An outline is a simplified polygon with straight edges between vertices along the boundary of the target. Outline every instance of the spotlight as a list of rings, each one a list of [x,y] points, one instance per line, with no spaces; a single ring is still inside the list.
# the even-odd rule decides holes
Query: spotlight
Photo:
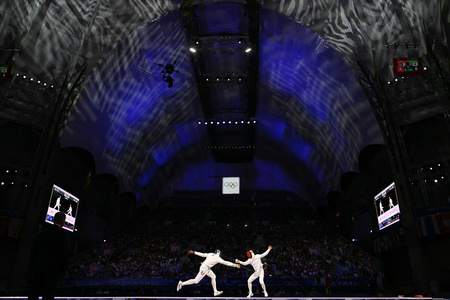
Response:
[[[216,81],[219,81],[220,79],[220,77],[218,75],[216,78]]]
[[[192,47],[190,47],[189,50],[193,53],[197,52],[196,51],[196,49]]]
[[[244,51],[247,53],[251,51],[251,48],[248,48]]]

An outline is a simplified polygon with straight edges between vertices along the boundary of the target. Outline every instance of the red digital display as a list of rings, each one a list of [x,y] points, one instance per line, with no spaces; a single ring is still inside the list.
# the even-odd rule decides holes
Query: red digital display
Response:
[[[423,74],[422,58],[393,58],[393,61],[394,75],[398,75],[402,76],[407,75],[416,75]]]

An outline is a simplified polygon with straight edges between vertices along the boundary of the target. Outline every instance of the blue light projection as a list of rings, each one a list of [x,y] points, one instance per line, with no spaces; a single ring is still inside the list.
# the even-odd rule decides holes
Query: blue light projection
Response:
[[[164,138],[164,142],[159,144],[152,147],[151,152],[155,160],[159,166],[161,166],[168,162],[170,160],[181,150],[182,146],[179,140],[178,139],[178,135],[175,134],[172,136]]]
[[[250,188],[256,190],[260,189],[261,190],[281,190],[282,186],[274,176],[274,169],[276,168],[277,164],[273,162],[266,161],[261,159],[255,158],[254,160],[254,164],[256,168],[256,174],[259,175],[252,178]]]
[[[146,168],[141,174],[139,178],[139,182],[140,186],[144,186],[148,184],[154,175],[157,169],[158,169],[158,165],[154,164],[151,164],[146,167]]]
[[[332,48],[317,34],[309,28],[269,10],[261,10],[260,52],[259,81],[259,97],[257,103],[257,140],[264,142],[256,153],[260,157],[266,160],[264,152],[290,154],[296,158],[292,165],[307,168],[311,175],[327,189],[339,187],[339,175],[349,170],[357,169],[358,155],[362,145],[370,143],[380,137],[380,132],[371,131],[368,135],[366,128],[370,128],[376,121],[367,100],[352,71],[337,52]],[[280,124],[272,120],[282,120],[286,124],[283,130],[283,138],[276,148],[272,146],[272,141],[278,141]],[[282,170],[286,172],[291,167],[285,166]]]
[[[376,139],[380,135],[375,132],[366,133],[364,125],[371,126],[375,121],[369,105],[354,76],[343,60],[312,31],[299,23],[263,9],[261,13],[260,62],[257,87],[259,96],[256,102],[256,145],[254,161],[250,163],[229,165],[215,163],[209,150],[202,149],[209,141],[206,126],[198,126],[198,120],[205,120],[190,53],[180,10],[136,30],[110,53],[98,67],[82,94],[61,141],[66,146],[76,145],[84,147],[95,156],[99,173],[114,173],[120,179],[121,189],[134,191],[140,200],[151,202],[160,194],[169,190],[216,190],[219,176],[241,176],[246,189],[261,190],[289,190],[304,198],[338,186],[339,175],[356,167],[359,149]],[[216,32],[242,30],[236,27],[236,18],[243,17],[232,11],[227,11],[231,23],[217,22],[211,16],[200,20],[202,26]],[[175,62],[178,73],[174,74],[174,88],[169,88],[162,80],[161,65]],[[239,96],[227,90],[232,97]]]
[[[273,116],[266,114],[258,117],[260,121],[258,123],[258,131],[263,132],[266,137],[270,140],[275,141],[284,145],[284,151],[289,151],[294,154],[294,156],[302,162],[307,162],[310,154],[314,147],[314,145],[308,141],[303,138],[302,135],[298,135],[295,129],[294,130],[291,126],[287,126],[284,121]],[[319,173],[319,170],[316,171]]]
[[[315,146],[311,144],[305,140],[300,136],[296,136],[295,132],[294,132],[289,126],[285,132],[285,135],[283,141],[283,142],[290,151],[301,161],[306,162],[308,159],[310,154],[314,147]]]
[[[191,122],[186,122],[188,123],[181,124],[176,126],[176,131],[180,140],[182,147],[186,148],[192,146],[192,145],[200,143],[202,137],[196,127],[193,128]]]
[[[317,41],[322,39],[307,28],[287,19],[283,22],[279,22],[280,16],[272,16],[266,11],[264,18],[264,23],[266,26],[262,29],[260,37],[261,43],[259,80],[271,90],[289,98],[294,96],[302,108],[308,112],[313,122],[323,123],[326,119],[328,114],[327,99],[331,97],[335,93],[330,93],[322,89],[325,82],[321,80],[324,78],[329,77],[332,70],[328,70],[321,74],[316,74],[316,72],[323,72],[324,65],[327,64],[328,54],[322,53],[317,53],[316,46]],[[277,17],[277,22],[270,19]],[[280,31],[275,29],[280,27]]]
[[[215,167],[216,163],[212,157],[209,159],[198,162],[194,162],[187,164],[185,168],[182,169],[176,181],[175,190],[186,191],[208,191],[219,190],[221,185],[221,178],[215,176]]]
[[[149,23],[133,32],[114,49],[98,67],[82,94],[72,115],[62,140],[65,145],[77,144],[84,146],[96,157],[99,172],[107,172],[115,174],[121,181],[121,188],[132,190],[138,193],[139,186],[143,187],[155,180],[155,176],[165,176],[165,172],[158,170],[183,152],[184,147],[189,147],[208,138],[206,130],[200,131],[196,124],[198,119],[202,119],[203,115],[197,92],[190,54],[180,11],[176,11],[155,22]],[[174,86],[170,89],[162,79],[162,66],[176,61],[175,68],[180,73],[173,73]],[[138,178],[138,182],[132,182],[128,178]],[[169,33],[161,28],[170,28]]]
[[[258,118],[259,122],[258,123],[258,129],[263,132],[272,139],[276,141],[281,141],[286,127],[286,123],[282,120],[275,117],[268,115],[268,114]]]
[[[247,32],[248,23],[243,26],[248,19],[245,14],[246,10],[246,6],[239,3],[220,3],[220,2],[213,5],[197,5],[196,7],[198,18],[197,18],[199,34],[210,34],[227,33],[238,34]]]

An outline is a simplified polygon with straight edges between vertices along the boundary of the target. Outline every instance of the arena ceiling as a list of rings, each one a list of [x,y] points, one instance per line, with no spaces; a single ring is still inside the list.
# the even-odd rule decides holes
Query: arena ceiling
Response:
[[[383,135],[367,96],[358,81],[361,72],[358,61],[373,78],[383,78],[382,85],[393,79],[392,57],[423,57],[425,66],[431,53],[436,60],[448,60],[448,54],[439,46],[447,43],[450,16],[448,1],[430,0],[349,1],[343,0],[227,1],[73,0],[7,0],[0,3],[0,44],[3,49],[17,49],[21,51],[0,53],[2,60],[13,62],[13,81],[33,78],[39,89],[60,89],[66,77],[73,86],[78,75],[82,74],[82,89],[68,112],[61,140],[61,147],[78,147],[88,150],[95,158],[97,174],[114,174],[119,179],[121,190],[135,192],[141,204],[153,204],[159,199],[176,191],[221,191],[222,176],[239,176],[242,191],[278,190],[291,192],[314,205],[326,203],[327,192],[339,189],[340,177],[346,172],[357,171],[360,150],[371,144],[384,144]],[[38,110],[17,110],[9,103],[0,113],[2,118],[39,127],[45,124],[46,115]]]

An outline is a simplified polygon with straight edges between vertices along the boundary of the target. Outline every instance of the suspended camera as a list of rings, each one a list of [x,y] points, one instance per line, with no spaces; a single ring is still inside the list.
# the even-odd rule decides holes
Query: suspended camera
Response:
[[[175,70],[176,59],[173,64],[166,64],[165,66],[161,64],[159,64],[153,63],[155,64],[163,68],[165,68],[160,72],[163,73],[163,77],[162,78],[164,82],[168,83],[168,87],[170,88],[174,86],[173,85],[174,80],[171,75],[175,72],[179,74],[179,70]]]

